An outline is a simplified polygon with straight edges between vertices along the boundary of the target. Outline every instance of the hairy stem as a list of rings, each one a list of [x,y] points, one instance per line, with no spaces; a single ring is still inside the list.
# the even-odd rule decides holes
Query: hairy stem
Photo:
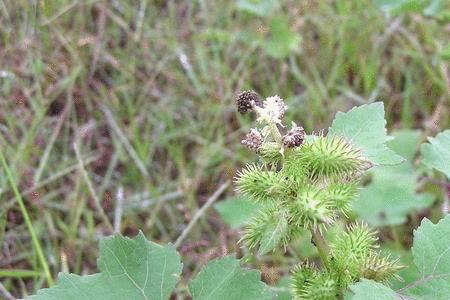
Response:
[[[390,226],[391,231],[394,241],[396,249],[400,251],[403,249],[402,242],[397,228],[393,226]]]
[[[315,245],[317,249],[323,266],[328,269],[329,267],[327,256],[329,251],[328,246],[326,242],[321,233],[317,230],[311,230],[312,238]]]
[[[268,124],[270,132],[272,136],[276,143],[280,144],[281,146],[282,140],[282,136],[276,124],[272,122],[271,122]]]

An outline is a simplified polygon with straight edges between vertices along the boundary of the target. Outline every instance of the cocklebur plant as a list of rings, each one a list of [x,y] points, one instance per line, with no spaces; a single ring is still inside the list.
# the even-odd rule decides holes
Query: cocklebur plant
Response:
[[[382,126],[381,143],[376,127],[374,137],[379,139],[372,144],[375,149],[363,149],[339,131],[339,123],[326,134],[323,132],[307,135],[302,127],[294,123],[289,127],[282,122],[287,106],[279,96],[269,97],[263,102],[254,91],[245,91],[238,95],[236,101],[240,113],[254,113],[258,127],[251,129],[242,143],[261,157],[260,162],[250,164],[237,173],[235,183],[238,191],[253,201],[260,204],[260,209],[247,226],[242,241],[250,248],[259,248],[259,254],[265,254],[280,245],[286,247],[289,241],[306,229],[311,232],[313,244],[317,247],[322,266],[320,269],[311,262],[306,261],[293,268],[293,294],[295,299],[341,299],[350,285],[364,278],[386,283],[401,267],[392,259],[378,254],[376,233],[363,224],[356,223],[349,225],[346,231],[340,233],[334,241],[328,243],[324,238],[324,232],[340,218],[345,218],[351,207],[351,203],[357,196],[359,182],[366,171],[379,162],[368,158],[367,153],[377,156],[377,151],[390,151],[383,143],[388,139],[385,135],[384,122],[374,122]],[[343,130],[352,133],[354,126],[345,125]]]
[[[235,228],[244,223],[248,224],[243,241],[252,248],[258,247],[260,253],[266,253],[278,246],[287,245],[303,228],[311,231],[314,243],[319,250],[320,262],[311,259],[298,262],[292,269],[291,295],[295,299],[346,299],[352,300],[447,299],[450,292],[450,215],[434,224],[425,217],[415,231],[411,252],[413,262],[408,262],[411,271],[402,284],[394,289],[389,279],[396,279],[399,266],[396,260],[379,253],[376,232],[361,222],[350,222],[346,230],[338,230],[332,239],[325,233],[334,223],[349,216],[358,193],[358,183],[365,172],[378,165],[397,165],[404,160],[385,144],[391,139],[386,133],[383,104],[379,102],[357,107],[345,113],[337,113],[328,133],[307,135],[299,125],[286,126],[282,121],[287,107],[279,97],[271,97],[269,101],[261,101],[256,93],[252,92],[238,99],[239,111],[256,114],[259,124],[245,136],[243,144],[259,155],[260,161],[243,169],[237,177],[237,187],[254,202],[236,198],[232,201],[220,201],[216,207],[225,222]],[[81,276],[73,274],[60,273],[57,284],[41,290],[30,299],[48,300],[105,299],[172,299],[183,268],[179,254],[173,245],[162,246],[147,240],[142,232],[134,240],[118,234],[100,239],[99,273]],[[189,284],[183,280],[176,290],[176,296],[183,299],[189,297],[195,300],[242,300],[291,298],[278,288],[271,288],[261,280],[261,274],[255,270],[249,270],[241,266],[242,260],[235,259],[232,254],[208,262]],[[421,146],[421,160],[431,174],[433,169],[450,179],[450,130],[445,130]],[[405,183],[401,170],[388,177],[389,181],[399,180]],[[396,203],[385,196],[384,201],[395,208]],[[402,154],[409,159],[415,155],[409,150]],[[249,224],[246,215],[257,213]],[[400,148],[388,143],[399,152]]]

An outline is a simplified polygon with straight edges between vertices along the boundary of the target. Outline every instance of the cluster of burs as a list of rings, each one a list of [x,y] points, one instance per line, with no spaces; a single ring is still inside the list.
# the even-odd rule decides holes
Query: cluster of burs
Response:
[[[236,99],[238,110],[241,114],[250,113],[256,116],[257,128],[250,129],[242,143],[261,157],[257,164],[249,164],[237,174],[236,181],[237,189],[251,200],[261,204],[261,209],[246,228],[243,239],[250,249],[258,246],[260,255],[281,245],[285,247],[290,240],[306,230],[310,230],[322,260],[320,269],[311,262],[307,261],[300,263],[293,269],[292,282],[293,294],[298,299],[338,299],[343,297],[349,285],[363,278],[386,282],[400,267],[388,257],[382,257],[376,250],[377,235],[366,226],[357,223],[350,225],[327,243],[323,238],[323,233],[340,218],[346,217],[350,209],[350,204],[357,196],[359,182],[364,172],[372,167],[372,163],[365,158],[360,150],[342,137],[329,135],[323,133],[306,135],[303,128],[293,122],[289,128],[281,122],[288,107],[279,96],[268,97],[263,101],[255,91],[246,91],[239,94]],[[323,243],[318,245],[320,238]]]

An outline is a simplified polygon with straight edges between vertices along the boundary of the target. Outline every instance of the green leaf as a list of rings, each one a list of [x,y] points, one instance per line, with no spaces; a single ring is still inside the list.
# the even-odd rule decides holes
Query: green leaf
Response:
[[[135,239],[131,239],[117,235],[102,239],[100,243],[100,257],[97,263],[101,273],[82,276],[60,273],[58,284],[50,288],[41,290],[30,299],[41,300],[54,299],[63,300],[94,299],[98,300],[125,299],[169,299],[181,272],[182,266],[179,255],[173,246],[163,246],[147,241],[141,231]]]
[[[274,0],[240,0],[238,1],[237,2],[237,8],[240,10],[262,17],[266,16],[270,13],[273,12],[278,5],[278,1]]]
[[[419,131],[404,130],[394,133],[395,139],[388,143],[390,147],[408,159],[401,164],[393,166],[383,166],[375,168],[372,172],[373,175],[371,183],[362,189],[358,200],[353,203],[353,208],[360,217],[373,226],[380,226],[397,225],[406,222],[407,215],[412,211],[422,209],[431,205],[435,198],[429,194],[420,194],[416,193],[416,184],[418,177],[413,167],[412,162],[417,151],[420,135]]]
[[[258,253],[262,255],[272,250],[279,245],[281,241],[285,239],[288,233],[289,229],[287,218],[281,216],[277,218],[275,223],[269,223],[262,236]]]
[[[260,207],[260,205],[243,197],[233,197],[217,203],[213,206],[218,212],[225,223],[234,229],[239,228],[248,223],[253,215],[257,212]]]
[[[287,21],[286,17],[277,17],[272,20],[270,27],[270,35],[268,39],[264,42],[263,46],[266,53],[271,56],[278,59],[286,58],[290,54],[297,49],[300,42],[300,37],[297,33],[290,30],[288,21]]]
[[[375,102],[375,103],[363,105],[352,109],[347,113],[338,112],[329,130],[329,134],[341,135],[358,147],[363,151],[363,155],[376,164],[385,165],[393,165],[401,163],[404,159],[386,146],[386,142],[391,139],[386,132],[386,121],[384,117],[384,104],[381,102]]]
[[[290,276],[283,276],[278,282],[276,286],[276,287],[280,289],[276,292],[277,295],[276,299],[279,300],[291,300],[292,298],[292,296],[290,292],[290,289],[292,281]]]
[[[352,285],[350,288],[354,295],[348,299],[355,300],[398,300],[400,299],[395,292],[388,287],[374,281],[370,280],[363,279],[363,280],[357,283]]]
[[[388,142],[387,145],[394,151],[398,154],[405,158],[406,161],[412,163],[416,154],[418,150],[421,136],[422,132],[419,130],[409,130],[405,129],[403,130],[399,130],[392,133],[394,139]]]
[[[420,279],[420,276],[416,266],[414,264],[413,256],[410,250],[400,249],[391,244],[391,247],[384,247],[382,251],[387,252],[387,251],[394,257],[400,258],[398,264],[402,266],[407,266],[396,273],[400,278],[394,277],[389,280],[389,286],[394,290],[400,289],[406,286],[419,279]]]
[[[433,224],[430,220],[426,219],[423,220],[420,227],[414,233],[414,240],[412,250],[414,261],[420,274],[421,279],[412,284],[407,290],[408,294],[414,296],[414,299],[448,299],[450,292],[450,215],[447,215],[444,219],[440,220],[437,224]]]
[[[422,144],[421,148],[421,152],[423,157],[423,163],[430,168],[434,168],[437,170],[443,172],[450,180],[450,130],[445,130],[437,135],[436,138],[428,137],[429,143]]]
[[[385,180],[374,182],[367,187],[361,190],[360,197],[353,205],[353,208],[362,219],[373,226],[382,226],[397,225],[405,223],[407,219],[407,215],[414,210],[419,210],[430,206],[434,202],[434,197],[429,194],[416,194],[405,186],[401,186],[400,182]]]
[[[226,257],[210,261],[191,283],[189,289],[194,300],[237,300],[272,299],[273,295],[266,285],[260,279],[260,273],[255,270],[247,270],[240,267],[238,260],[231,256]]]

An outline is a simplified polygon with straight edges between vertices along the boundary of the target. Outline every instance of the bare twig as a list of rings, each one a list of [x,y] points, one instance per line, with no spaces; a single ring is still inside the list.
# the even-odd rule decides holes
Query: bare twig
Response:
[[[79,1],[77,0],[75,0],[63,7],[55,14],[50,18],[46,19],[47,18],[43,18],[43,20],[40,25],[42,26],[46,26],[49,25],[63,15],[70,11],[71,9],[76,7],[79,3]]]
[[[175,247],[178,248],[189,233],[198,220],[205,212],[219,197],[228,187],[230,184],[230,180],[228,180],[220,186],[207,201],[195,214],[191,220],[174,244]]]
[[[105,11],[106,5],[104,2],[103,5],[99,7],[100,12],[99,16],[97,20],[97,33],[96,37],[95,46],[93,50],[92,60],[90,65],[89,76],[89,80],[91,80],[95,72],[98,61],[99,56],[103,46],[102,41],[103,36],[105,31],[106,15]]]
[[[184,192],[180,189],[172,192],[170,192],[155,198],[146,199],[141,201],[137,200],[133,200],[127,204],[125,204],[125,210],[129,209],[133,209],[133,208],[142,210],[147,208],[157,203],[170,201],[173,200],[177,199],[183,196]],[[145,198],[149,197],[149,193],[144,193],[139,197],[141,198],[145,197]]]
[[[124,146],[140,171],[143,176],[149,180],[150,176],[144,164],[139,157],[137,153],[132,146],[118,125],[114,119],[112,112],[105,106],[101,105],[101,109],[104,113],[107,121],[110,126],[116,134],[121,142]]]
[[[98,212],[106,225],[111,232],[113,232],[113,227],[102,207],[101,204],[100,200],[96,194],[91,181],[85,168],[84,169],[84,164],[80,153],[78,147],[76,143],[73,144],[76,156],[79,163],[79,168],[81,172],[89,191],[94,200],[95,205]]]
[[[0,281],[0,296],[2,296],[7,300],[15,300],[15,299],[6,289]]]
[[[58,118],[58,120],[49,141],[48,140],[47,146],[42,156],[41,157],[39,166],[37,170],[34,175],[33,182],[35,183],[39,182],[42,174],[47,164],[50,153],[53,148],[53,147],[63,125],[66,117],[72,105],[72,101],[68,101],[64,109]]]
[[[114,218],[114,232],[116,233],[120,233],[121,222],[123,210],[123,205],[124,195],[123,188],[124,187],[120,186],[117,191],[116,198],[116,204]]]
[[[139,41],[140,37],[141,37],[143,25],[145,18],[145,14],[147,3],[147,1],[141,1],[139,7],[139,11],[137,17],[136,24],[136,28],[134,36],[134,40],[137,41]]]
[[[324,267],[328,269],[329,267],[328,261],[327,257],[329,252],[328,246],[321,233],[319,230],[311,230],[312,238],[312,240],[317,249],[322,263]]]
[[[47,185],[68,174],[72,172],[78,168],[78,163],[75,164],[68,167],[67,168],[55,173],[44,180],[25,190],[20,193],[21,196],[24,197]],[[11,206],[13,206],[15,201],[15,197],[8,200],[3,204],[0,207],[0,208],[4,210],[8,210]],[[87,165],[95,161],[101,157],[97,154],[89,157],[84,161],[84,165]]]

